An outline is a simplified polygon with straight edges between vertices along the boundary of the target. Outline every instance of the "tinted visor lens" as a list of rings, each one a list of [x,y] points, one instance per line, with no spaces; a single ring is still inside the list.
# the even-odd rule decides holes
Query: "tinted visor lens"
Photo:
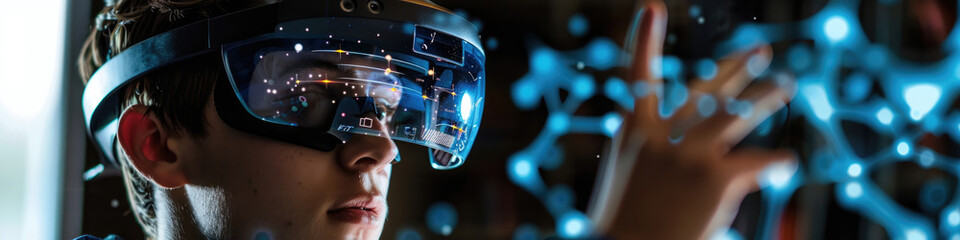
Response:
[[[259,119],[275,124],[307,128],[320,128],[346,142],[355,134],[390,138],[430,147],[432,165],[440,170],[461,165],[472,145],[480,119],[484,99],[482,58],[467,54],[474,59],[458,63],[407,51],[393,51],[360,41],[323,38],[287,38],[277,36],[225,46],[224,52],[234,90],[248,113]]]

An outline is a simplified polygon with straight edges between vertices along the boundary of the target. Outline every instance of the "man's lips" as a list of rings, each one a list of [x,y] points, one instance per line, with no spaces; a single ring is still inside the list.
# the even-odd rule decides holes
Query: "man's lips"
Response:
[[[328,211],[327,215],[336,220],[355,224],[366,225],[376,225],[380,223],[379,219],[385,210],[386,206],[383,198],[376,195],[363,195],[341,203]]]

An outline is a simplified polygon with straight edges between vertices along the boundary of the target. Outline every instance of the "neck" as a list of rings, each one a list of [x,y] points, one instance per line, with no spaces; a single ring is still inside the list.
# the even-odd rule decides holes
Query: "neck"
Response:
[[[210,239],[203,234],[202,227],[197,223],[194,210],[197,209],[189,200],[187,187],[180,187],[173,189],[167,189],[155,188],[154,194],[155,198],[157,223],[157,233],[156,240],[179,239]]]

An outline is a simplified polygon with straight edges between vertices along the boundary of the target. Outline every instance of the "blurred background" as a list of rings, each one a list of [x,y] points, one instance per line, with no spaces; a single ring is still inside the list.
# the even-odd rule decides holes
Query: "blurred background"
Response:
[[[678,85],[716,71],[713,61],[734,50],[760,42],[771,43],[775,50],[774,63],[760,78],[794,77],[802,89],[792,104],[759,127],[742,145],[797,148],[802,158],[798,173],[770,172],[760,177],[765,189],[746,198],[731,229],[716,233],[719,239],[960,239],[960,206],[958,202],[960,115],[956,97],[960,80],[960,32],[954,31],[958,5],[950,0],[810,0],[666,0],[670,13],[663,74]],[[618,112],[633,106],[623,79],[622,52],[635,12],[633,0],[434,0],[478,25],[487,55],[488,101],[474,150],[463,167],[445,172],[431,169],[424,149],[400,144],[404,162],[395,167],[390,198],[391,212],[382,239],[521,239],[572,238],[589,233],[589,219],[583,217],[610,134],[620,125]],[[87,141],[79,101],[83,89],[74,62],[102,0],[0,0],[0,161],[0,232],[12,239],[71,239],[84,233],[101,237],[114,233],[126,239],[143,239],[126,199],[119,172],[105,168],[99,177],[85,181],[84,174],[100,163],[95,151]]]

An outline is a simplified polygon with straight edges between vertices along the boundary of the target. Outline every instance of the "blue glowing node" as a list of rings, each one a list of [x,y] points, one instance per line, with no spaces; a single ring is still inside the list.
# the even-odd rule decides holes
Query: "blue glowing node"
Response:
[[[872,89],[871,83],[869,77],[862,73],[852,73],[847,79],[842,90],[844,91],[844,95],[848,101],[853,102],[859,102],[864,100],[868,96]]]
[[[663,56],[661,62],[662,66],[661,76],[665,78],[679,78],[682,71],[682,63],[680,59],[674,56]]]
[[[547,194],[545,204],[548,209],[553,212],[561,212],[565,210],[568,206],[572,206],[575,200],[574,193],[572,189],[564,185],[555,185]]]
[[[586,48],[589,51],[587,56],[589,64],[594,68],[601,70],[606,70],[618,65],[620,58],[619,54],[621,50],[612,40],[605,38],[600,38],[591,41]]]
[[[809,85],[804,87],[801,93],[803,94],[807,101],[815,116],[822,121],[828,121],[831,117],[834,111],[834,110],[828,98],[828,96],[822,85]]]
[[[711,60],[707,59],[704,59],[697,61],[696,66],[697,75],[701,80],[706,81],[712,80],[716,75],[718,70],[716,64]]]
[[[512,97],[515,103],[519,108],[524,109],[530,109],[537,106],[540,97],[539,90],[534,82],[528,81],[518,81],[513,84],[512,90]]]
[[[612,137],[616,132],[619,128],[622,123],[622,118],[619,114],[615,113],[609,113],[604,116],[603,120],[604,132],[608,137]]]
[[[926,234],[921,230],[917,229],[910,229],[906,231],[906,239],[909,240],[926,240],[928,239]]]
[[[579,37],[585,35],[589,29],[589,23],[587,19],[584,15],[578,13],[571,16],[568,22],[568,30],[571,35]]]
[[[904,92],[904,98],[910,110],[910,118],[916,121],[922,119],[925,115],[931,111],[940,99],[941,93],[941,89],[937,86],[930,84],[917,84],[907,88]]]
[[[848,36],[850,28],[848,21],[844,18],[839,16],[832,16],[825,21],[824,28],[824,32],[827,38],[832,42],[837,42],[842,40]]]
[[[876,113],[876,117],[881,124],[887,125],[891,124],[894,117],[893,113],[889,108],[885,107],[881,109]]]
[[[749,74],[754,77],[759,77],[766,69],[769,61],[768,57],[758,54],[751,56],[747,64],[747,69]]]
[[[491,50],[495,50],[498,48],[499,44],[499,42],[497,38],[491,37],[492,38],[488,38],[486,42],[486,49]]]
[[[715,110],[716,112],[717,104],[716,99],[710,95],[704,95],[700,97],[697,105],[698,109],[698,113],[703,117],[708,117],[714,114]]]
[[[533,170],[533,166],[529,159],[525,157],[518,155],[515,159],[512,169],[514,174],[518,177],[522,179],[526,179],[526,178],[530,177]]]
[[[900,141],[896,146],[896,152],[901,156],[905,156],[909,154],[910,152],[910,144],[905,141]]]
[[[920,165],[924,167],[929,167],[934,164],[935,157],[934,152],[928,149],[926,149],[921,151],[920,155],[918,160]]]
[[[587,236],[591,233],[592,224],[589,219],[583,214],[577,211],[568,211],[559,217],[557,221],[557,230],[559,237],[568,239],[573,238],[581,238]]]
[[[852,177],[859,177],[862,173],[862,168],[861,164],[857,163],[854,163],[849,166],[847,170],[847,174]]]
[[[646,82],[641,80],[634,84],[633,90],[634,94],[636,97],[641,98],[645,97],[649,94],[651,93],[650,85]]]
[[[530,62],[531,60],[531,66],[533,66],[533,71],[537,74],[544,75],[548,75],[552,73],[556,70],[560,69],[560,65],[557,54],[550,50],[545,48],[541,48],[534,51],[531,55]]]
[[[569,129],[570,121],[570,116],[565,113],[556,112],[558,113],[553,113],[548,117],[547,122],[547,128],[554,132],[561,133],[565,132]]]
[[[572,83],[572,87],[571,91],[572,95],[580,99],[586,99],[592,96],[595,91],[595,83],[594,78],[590,75],[585,74],[581,74],[576,76]]]
[[[701,9],[699,5],[692,5],[688,10],[689,15],[692,17],[696,17],[700,16],[701,12]]]
[[[854,199],[861,197],[863,194],[863,190],[862,185],[858,182],[850,182],[845,185],[844,190],[845,193],[849,198]]]
[[[429,229],[433,232],[445,236],[449,236],[452,232],[457,223],[457,218],[458,218],[456,210],[452,205],[446,202],[437,202],[428,208],[426,215],[426,222]]]
[[[954,209],[952,210],[951,210],[947,216],[947,221],[950,226],[960,226],[960,210]]]
[[[686,86],[679,84],[673,84],[671,87],[671,93],[668,100],[674,107],[678,107],[683,106],[686,102],[688,98],[688,92]]]
[[[772,164],[764,169],[760,174],[760,179],[761,187],[769,186],[775,189],[781,189],[787,186],[790,181],[793,177],[797,169],[797,165],[792,163],[775,163],[777,164]]]

